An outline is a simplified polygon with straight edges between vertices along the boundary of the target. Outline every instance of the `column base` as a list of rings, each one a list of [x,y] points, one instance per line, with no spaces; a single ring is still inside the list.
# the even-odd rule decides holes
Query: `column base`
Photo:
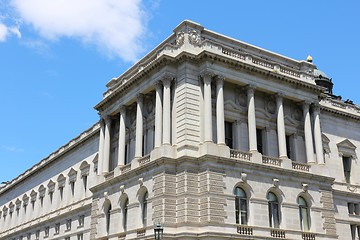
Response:
[[[156,148],[151,151],[150,156],[151,161],[152,161],[159,158],[163,157],[170,158],[175,158],[175,150],[176,148],[171,145],[166,144],[161,146],[157,148]]]
[[[199,152],[199,156],[208,155],[212,155],[221,157],[230,158],[230,149],[228,146],[224,145],[218,145],[212,142],[205,142],[200,144]]]

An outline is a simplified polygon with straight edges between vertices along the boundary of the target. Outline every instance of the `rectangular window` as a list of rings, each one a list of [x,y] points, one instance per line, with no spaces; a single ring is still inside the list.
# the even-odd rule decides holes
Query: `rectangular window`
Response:
[[[87,188],[87,175],[84,175],[83,178],[83,184],[85,192],[86,192]]]
[[[355,213],[355,207],[354,203],[350,203],[349,201],[348,206],[348,213],[352,215]]]
[[[342,158],[343,162],[343,165],[344,175],[346,183],[350,183],[351,166],[351,159],[352,158],[348,157],[343,156]]]
[[[128,151],[129,145],[130,144],[126,144],[125,147],[125,165],[128,164],[128,153],[129,149]]]
[[[256,131],[257,145],[257,149],[259,153],[263,154],[263,129],[261,129],[257,128]]]
[[[55,234],[59,234],[60,230],[60,223],[56,223],[55,228]]]
[[[74,190],[75,192],[75,181],[71,181],[70,183],[72,196],[74,197],[74,192],[75,194]]]
[[[60,199],[63,200],[63,192],[64,188],[65,187],[61,186],[59,188],[60,195]]]
[[[233,147],[233,123],[231,122],[225,121],[225,143],[231,150]]]
[[[85,216],[84,215],[80,215],[78,221],[79,226],[77,227],[83,227],[84,225],[84,220]]]
[[[77,239],[79,240],[83,240],[83,233],[81,233],[77,235]]]
[[[71,226],[72,220],[71,219],[67,219],[66,222],[66,229],[67,231],[71,230]]]
[[[38,239],[39,239],[40,234],[40,230],[37,230],[35,234],[35,238]]]
[[[44,237],[48,237],[49,235],[49,227],[45,227],[44,236]]]

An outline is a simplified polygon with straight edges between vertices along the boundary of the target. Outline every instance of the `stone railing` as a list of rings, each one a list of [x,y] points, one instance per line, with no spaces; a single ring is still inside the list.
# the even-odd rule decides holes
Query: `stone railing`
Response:
[[[242,160],[246,160],[250,161],[251,155],[251,153],[247,152],[239,151],[241,150],[230,149],[230,158],[240,159]]]
[[[150,162],[150,154],[147,155],[143,157],[138,160],[140,166],[141,166],[149,162]]]
[[[245,55],[242,54],[236,51],[226,48],[223,47],[222,49],[222,53],[225,55],[239,59],[244,60],[245,60]]]
[[[145,229],[141,229],[137,230],[137,237],[144,237],[146,233],[146,229],[144,228]]]
[[[252,59],[252,63],[256,65],[262,66],[262,67],[270,69],[274,69],[274,64],[271,63],[267,61],[263,60],[262,59],[253,57]]]
[[[303,171],[309,172],[310,168],[310,165],[304,164],[305,163],[292,162],[292,169]]]
[[[241,234],[242,235],[253,235],[253,228],[250,226],[241,225],[237,226],[237,233]]]
[[[272,229],[270,233],[272,237],[277,238],[285,239],[285,232],[284,230],[276,229]]]
[[[131,164],[130,163],[126,165],[121,168],[121,173],[125,173],[130,171],[131,169]]]
[[[300,74],[299,72],[289,68],[281,67],[280,68],[280,72],[284,73],[284,74],[299,78],[300,78]]]
[[[315,240],[316,239],[316,235],[313,233],[309,233],[303,232],[302,235],[302,239],[305,240]]]
[[[262,158],[262,163],[265,164],[279,166],[281,166],[282,162],[282,160],[278,158],[274,157],[267,156],[263,155]]]

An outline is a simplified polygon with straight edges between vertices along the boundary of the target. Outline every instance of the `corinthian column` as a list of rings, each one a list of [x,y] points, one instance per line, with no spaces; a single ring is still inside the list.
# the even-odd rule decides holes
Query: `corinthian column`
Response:
[[[290,157],[291,156],[287,156],[286,142],[285,129],[284,117],[283,106],[283,99],[282,94],[278,94],[276,97],[277,109],[277,129],[278,141],[279,157],[282,158]]]
[[[249,150],[252,151],[257,151],[257,147],[256,130],[256,124],[255,107],[254,94],[255,90],[255,86],[250,85],[247,89],[248,109],[248,120],[249,140]]]
[[[217,143],[220,144],[224,144],[225,146],[225,135],[224,116],[224,99],[223,88],[224,76],[216,76],[216,88],[217,92],[216,109],[217,130]]]
[[[162,80],[163,84],[163,134],[163,144],[166,145],[170,145],[171,143],[171,111],[170,100],[171,102],[170,94],[171,80],[172,82],[173,78],[170,74],[169,76],[165,76]]]
[[[141,158],[142,156],[143,138],[143,96],[142,94],[138,94],[137,97],[137,105],[136,124],[136,137],[135,142],[136,140],[135,147],[135,158]]]
[[[126,138],[126,128],[125,124],[126,116],[126,108],[125,106],[121,106],[120,109],[120,121],[119,134],[118,153],[118,165],[123,166],[121,165],[125,165],[125,148],[126,142],[125,144]]]
[[[204,142],[211,142],[213,141],[212,132],[212,110],[211,93],[211,89],[212,73],[208,72],[204,72],[203,76],[204,86]]]
[[[111,119],[108,115],[104,118],[105,122],[105,126],[104,141],[104,149],[102,163],[102,172],[105,173],[109,172],[109,168],[110,152],[110,133],[111,123]]]
[[[161,82],[157,82],[155,86],[156,88],[156,94],[155,113],[155,132],[154,147],[156,148],[161,146],[162,130],[162,100],[161,96],[162,90],[162,86]]]
[[[312,133],[311,126],[309,108],[309,104],[308,102],[304,102],[303,106],[304,124],[305,145],[306,149],[307,163],[314,163],[313,153],[314,153],[312,137]]]
[[[324,164],[323,148],[322,141],[321,131],[320,122],[320,108],[318,105],[313,108],[314,120],[314,136],[315,144],[316,156],[318,164]]]
[[[98,174],[101,174],[102,172],[103,166],[103,161],[104,143],[104,130],[105,126],[104,121],[103,119],[100,119],[100,131],[99,142],[98,159]]]

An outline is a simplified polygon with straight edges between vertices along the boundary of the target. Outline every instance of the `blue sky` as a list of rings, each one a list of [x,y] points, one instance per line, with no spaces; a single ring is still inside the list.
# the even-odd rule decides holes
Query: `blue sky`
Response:
[[[112,78],[120,75],[136,61],[166,38],[182,20],[189,19],[198,23],[211,30],[298,60],[306,59],[309,54],[313,57],[315,65],[333,79],[335,94],[360,104],[359,88],[360,78],[357,73],[360,66],[360,0],[338,1],[314,0],[292,1],[247,1],[233,0],[215,1],[125,0],[121,1],[105,0],[0,0],[0,100],[1,104],[0,125],[0,182],[12,179],[63,145],[99,120],[97,113],[93,108],[101,99],[107,82]]]

